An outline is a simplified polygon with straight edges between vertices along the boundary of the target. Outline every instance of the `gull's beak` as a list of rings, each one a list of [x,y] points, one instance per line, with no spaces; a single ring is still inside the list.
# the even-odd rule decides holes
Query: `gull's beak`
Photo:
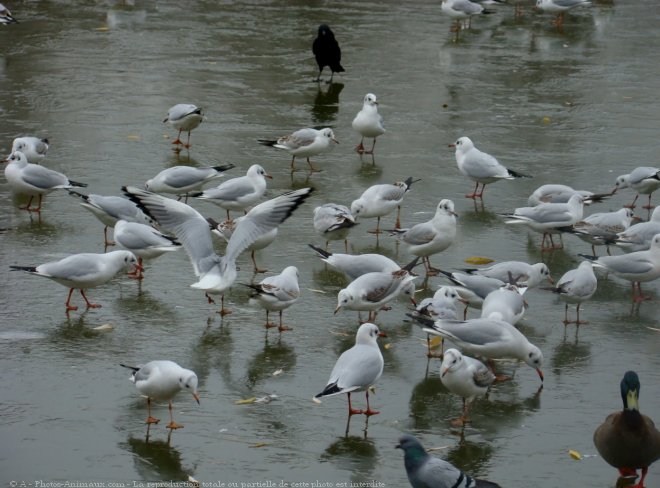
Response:
[[[547,278],[547,280],[550,282],[548,283],[555,284],[555,282],[549,274]]]
[[[166,123],[169,119],[169,117],[166,117],[163,121],[163,123]]]
[[[200,398],[198,393],[196,392],[192,393],[192,394],[194,398],[197,402],[199,405],[200,403]]]
[[[453,142],[452,144],[449,144],[448,147],[453,148],[457,147],[456,146]]]
[[[617,192],[618,188],[616,185],[611,192],[610,195],[614,195]]]
[[[410,297],[410,300],[415,308],[417,305],[417,303],[415,299],[413,298],[415,297]]]
[[[544,380],[544,376],[543,373],[540,368],[537,368],[536,370],[538,375],[543,383]]]
[[[339,141],[334,138],[330,139],[337,144],[339,144]]]
[[[341,308],[341,305],[338,305],[335,310],[334,309],[333,315],[339,312]]]
[[[269,174],[266,173],[264,176],[264,177],[269,179],[273,179],[273,176]]]
[[[467,306],[469,303],[469,301],[461,297],[459,297],[458,300],[461,304],[462,303]]]
[[[444,377],[446,373],[447,373],[449,368],[444,368],[446,369],[441,369],[441,377]]]
[[[386,333],[381,331],[379,331],[378,336],[379,337],[388,337]]]

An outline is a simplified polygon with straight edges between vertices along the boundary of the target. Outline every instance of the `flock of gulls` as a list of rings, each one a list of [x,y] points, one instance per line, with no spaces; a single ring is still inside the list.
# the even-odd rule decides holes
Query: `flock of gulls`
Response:
[[[313,209],[313,227],[326,246],[309,246],[325,265],[342,272],[350,283],[338,292],[335,313],[345,310],[358,312],[359,325],[354,346],[340,354],[326,384],[314,399],[347,394],[349,415],[378,415],[370,404],[369,391],[381,377],[385,364],[377,339],[384,335],[376,323],[378,314],[402,296],[413,302],[408,314],[428,335],[428,355],[441,358],[440,379],[448,390],[463,399],[463,413],[452,424],[462,426],[470,422],[469,411],[475,399],[485,396],[493,383],[509,379],[495,370],[495,359],[519,360],[534,369],[543,382],[543,353],[515,327],[530,308],[525,290],[540,287],[557,294],[566,301],[564,323],[581,325],[580,305],[594,295],[598,286],[594,267],[631,282],[634,303],[645,301],[641,284],[660,278],[660,212],[651,205],[651,194],[660,187],[660,168],[640,166],[617,178],[612,192],[595,193],[557,184],[543,185],[528,197],[528,204],[501,216],[505,225],[524,226],[542,235],[540,248],[546,253],[563,246],[562,235],[574,235],[592,245],[593,253],[554,282],[547,264],[510,261],[456,271],[439,268],[437,256],[455,243],[458,225],[453,201],[442,198],[430,220],[404,228],[400,221],[400,210],[415,178],[370,186],[348,206],[330,202]],[[189,286],[202,291],[210,304],[220,297],[220,315],[231,313],[225,302],[225,293],[237,283],[237,260],[249,250],[255,274],[266,271],[259,268],[254,253],[275,241],[280,227],[312,193],[312,187],[287,192],[262,202],[270,175],[260,164],[251,165],[243,176],[226,178],[235,165],[208,167],[177,166],[163,170],[142,184],[125,186],[113,196],[84,193],[85,185],[45,166],[49,140],[25,135],[15,139],[5,161],[5,179],[12,192],[27,197],[26,212],[41,212],[46,194],[64,188],[104,225],[104,243],[122,248],[111,252],[75,254],[57,261],[34,265],[15,265],[10,268],[53,280],[67,288],[66,313],[79,308],[71,303],[74,291],[78,289],[88,309],[102,306],[89,300],[85,291],[107,283],[124,270],[137,280],[144,279],[144,261],[183,248],[190,259],[197,281]],[[604,460],[619,470],[621,477],[641,477],[636,486],[642,488],[649,466],[660,457],[660,433],[639,408],[640,381],[636,373],[628,370],[620,383],[623,410],[611,414],[594,432],[594,443]],[[179,391],[187,391],[199,402],[197,374],[169,360],[155,360],[140,366],[121,365],[132,370],[131,380],[148,401],[147,425],[159,423],[151,414],[151,401],[169,401],[170,431],[183,427],[172,417],[172,400]],[[407,476],[413,488],[498,487],[496,483],[475,479],[447,462],[430,455],[415,436],[402,435],[396,447],[403,450]],[[253,291],[252,302],[266,311],[266,328],[277,327],[280,333],[292,329],[283,322],[283,312],[300,298],[298,269],[292,265],[256,283],[243,284]],[[529,176],[504,166],[493,156],[478,149],[470,138],[463,136],[453,143],[458,170],[476,186],[466,197],[481,200],[487,185]],[[311,173],[318,170],[310,160],[332,149],[337,142],[332,128],[304,128],[276,139],[260,139],[260,143],[289,153],[293,172],[296,158],[304,158]],[[412,259],[402,265],[381,254],[350,255],[347,242],[358,222],[376,218],[374,234],[389,233],[405,246]],[[386,133],[375,93],[367,93],[352,126],[361,139],[355,150],[361,154],[374,154],[377,138]],[[205,120],[202,108],[189,104],[171,106],[164,121],[177,131],[175,150],[190,149],[191,133]],[[329,26],[321,25],[312,49],[319,67],[318,82],[326,66],[333,74],[342,72],[340,48]],[[633,190],[636,198],[621,211],[584,215],[586,205],[595,205],[627,187]],[[486,11],[479,1],[442,0],[442,11],[461,22]],[[446,282],[432,297],[417,303],[414,297],[421,273],[427,288],[429,277],[441,276]],[[589,2],[577,0],[538,0],[537,7],[558,14]],[[204,216],[190,204],[201,199],[219,206],[222,223]],[[646,221],[632,214],[640,195],[646,196]],[[366,392],[366,409],[353,408],[351,393]],[[0,4],[0,22],[7,24],[16,22],[7,8]],[[227,243],[224,255],[217,254],[214,235]],[[344,241],[343,252],[329,252],[330,241]],[[438,336],[456,346],[445,350],[430,336]],[[380,221],[397,212],[391,228],[383,229]],[[576,304],[576,319],[569,320],[569,304]],[[467,319],[469,308],[480,310],[478,317]],[[279,313],[278,323],[271,322],[269,313]],[[596,255],[596,246],[606,247],[606,254]],[[108,238],[107,228],[114,228],[113,241]]]

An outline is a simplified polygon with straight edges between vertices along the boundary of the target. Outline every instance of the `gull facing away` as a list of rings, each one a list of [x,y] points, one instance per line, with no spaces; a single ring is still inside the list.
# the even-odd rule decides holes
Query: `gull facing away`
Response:
[[[86,303],[87,308],[100,308],[101,304],[90,303],[85,294],[85,290],[99,286],[108,282],[119,272],[132,267],[139,269],[138,260],[132,252],[124,250],[117,250],[106,254],[86,253],[72,255],[58,261],[49,262],[36,266],[9,266],[13,270],[25,271],[31,274],[48,278],[68,288],[69,291],[65,305],[68,312],[79,308],[70,304],[73,291],[78,289]]]
[[[473,478],[448,462],[429,455],[419,441],[414,436],[406,434],[399,437],[399,444],[395,447],[404,450],[404,464],[410,485],[414,488],[500,488],[500,485],[489,481]]]
[[[452,201],[448,199],[442,199],[437,206],[434,217],[430,220],[426,222],[417,224],[409,229],[401,229],[393,231],[401,241],[408,245],[409,252],[416,256],[421,257],[425,267],[427,275],[437,275],[439,271],[430,264],[430,256],[442,252],[451,246],[455,239],[456,233],[456,221],[457,215],[454,211],[454,205]]]
[[[267,269],[262,269],[258,267],[256,260],[255,252],[265,248],[271,244],[276,238],[278,234],[278,227],[276,227],[263,234],[254,241],[251,245],[247,247],[246,251],[250,251],[252,261],[254,269],[254,273],[264,273],[268,271]],[[246,217],[242,216],[235,219],[222,222],[219,223],[211,218],[206,218],[210,226],[212,233],[222,238],[226,242],[228,243],[239,222]]]
[[[334,133],[331,128],[325,128],[318,130],[311,128],[305,128],[296,131],[288,135],[281,137],[276,140],[268,140],[262,139],[258,140],[261,144],[285,150],[292,155],[291,168],[291,172],[295,171],[295,157],[305,157],[312,172],[321,171],[312,165],[309,158],[329,151],[333,148],[332,143],[338,144],[339,143],[335,138]]]
[[[354,150],[361,154],[373,154],[377,137],[385,133],[382,116],[378,112],[378,103],[376,95],[369,93],[364,96],[363,107],[357,114],[352,123],[352,128],[361,135],[361,140]],[[372,148],[367,151],[363,145],[365,137],[373,138]]]
[[[497,279],[503,282],[508,282],[511,277],[515,277],[517,284],[531,289],[537,287],[543,280],[547,280],[549,283],[554,284],[548,266],[544,263],[529,264],[521,261],[505,261],[483,268],[476,268],[462,269],[465,273]]]
[[[485,297],[482,306],[482,318],[496,317],[515,326],[523,317],[527,308],[527,304],[522,296],[527,288],[520,288],[513,284],[508,283],[502,287],[491,292]]]
[[[49,148],[49,139],[30,136],[25,136],[23,137],[14,138],[12,145],[12,153],[19,151],[23,153],[29,163],[38,164],[42,162],[46,155]]]
[[[9,186],[14,193],[30,195],[30,198],[27,205],[21,208],[28,211],[40,212],[42,204],[43,196],[57,189],[67,189],[75,187],[86,187],[87,184],[73,181],[63,174],[39,165],[28,163],[24,154],[19,151],[12,154],[6,159],[2,161],[10,163],[5,167],[5,176]],[[38,196],[38,204],[36,208],[30,207],[35,196]]]
[[[395,229],[401,228],[400,219],[400,206],[403,200],[404,195],[408,192],[412,184],[419,180],[414,180],[411,176],[404,181],[399,181],[392,184],[380,184],[371,186],[364,191],[360,197],[352,202],[351,207],[351,212],[356,218],[377,218],[377,226],[375,230],[368,232],[380,234],[380,218],[386,215],[397,209],[397,218],[395,224]]]
[[[537,0],[536,5],[536,9],[537,9],[552,13],[557,13],[557,18],[552,22],[559,27],[563,24],[564,14],[567,11],[576,7],[583,6],[588,6],[592,4],[589,0]]]
[[[267,173],[264,168],[257,164],[253,164],[248,170],[245,176],[230,179],[225,181],[217,187],[208,189],[202,192],[195,192],[190,194],[191,197],[198,198],[215,204],[226,210],[227,214],[227,220],[231,220],[229,212],[231,210],[238,211],[243,210],[257,203],[265,193],[267,185],[266,179],[272,179],[272,176]]]
[[[193,371],[183,368],[173,361],[165,360],[156,360],[135,367],[120,364],[123,368],[131,369],[133,372],[129,380],[134,383],[139,392],[147,397],[148,415],[146,421],[147,425],[160,423],[160,419],[151,416],[151,400],[167,400],[170,420],[166,427],[172,430],[181,428],[184,426],[173,421],[172,410],[172,400],[180,390],[190,392],[199,405],[200,399],[198,392],[198,377]]]
[[[280,333],[292,328],[283,325],[282,316],[283,310],[294,304],[300,296],[300,290],[298,282],[299,275],[298,270],[295,266],[289,266],[283,270],[279,275],[270,276],[265,278],[257,284],[246,284],[245,286],[251,288],[254,292],[250,299],[250,303],[255,303],[266,310],[266,320],[265,327],[268,329],[277,326]],[[279,312],[279,325],[275,325],[269,321],[269,312],[274,311]]]
[[[328,203],[314,209],[313,225],[315,232],[326,240],[326,251],[330,240],[343,240],[345,245],[345,251],[348,252],[348,242],[347,237],[351,228],[358,225],[350,210],[345,206],[332,203]]]
[[[11,13],[4,5],[0,3],[0,24],[4,24],[4,25],[12,23],[18,23],[18,20],[17,20],[13,17]]]
[[[345,72],[344,68],[340,65],[341,59],[341,50],[333,32],[327,24],[320,24],[317,36],[313,42],[312,51],[319,69],[319,73],[316,82],[321,81],[321,74],[325,65],[331,69],[331,77],[328,83],[331,83],[335,72]]]
[[[615,186],[612,193],[614,193],[621,189],[629,187],[638,193],[630,204],[625,206],[632,209],[635,209],[635,204],[640,194],[648,195],[648,204],[641,207],[650,211],[654,208],[651,204],[651,197],[653,192],[660,188],[660,169],[653,167],[637,167],[631,173],[619,176],[615,182]]]
[[[495,380],[495,376],[481,361],[462,354],[457,349],[451,348],[444,352],[444,356],[440,368],[440,375],[442,384],[452,393],[461,397],[463,401],[463,412],[461,417],[452,421],[453,425],[460,426],[465,425],[469,420],[468,414],[472,402],[478,397],[486,395],[490,387]]]
[[[199,108],[192,104],[176,104],[169,109],[166,117],[163,121],[163,123],[170,123],[178,132],[177,138],[172,143],[178,146],[181,145],[186,148],[190,148],[190,133],[201,124],[204,119],[202,108]],[[184,131],[188,133],[187,142],[184,144],[180,139],[181,131]]]
[[[238,256],[259,238],[286,220],[293,212],[312,192],[311,187],[288,192],[258,205],[251,209],[237,226],[227,245],[225,256],[217,255],[213,247],[211,231],[207,220],[193,208],[184,203],[134,187],[122,187],[123,192],[161,226],[174,234],[187,252],[198,280],[190,286],[204,291],[209,303],[213,303],[212,294],[223,296],[219,313],[223,316],[231,312],[224,307],[224,294],[233,284],[237,275],[236,260]]]
[[[565,311],[564,326],[574,322],[577,326],[588,323],[587,321],[581,321],[579,313],[581,303],[591,298],[594,294],[597,288],[597,279],[593,271],[593,263],[590,261],[582,261],[577,268],[569,270],[559,279],[555,288],[551,288],[552,291],[559,294],[560,298],[566,302],[565,307]],[[568,318],[568,303],[576,303],[576,320],[571,322]]]
[[[315,398],[330,396],[346,393],[348,397],[348,406],[349,416],[356,414],[364,414],[368,416],[380,413],[370,408],[368,389],[377,382],[383,372],[384,361],[377,342],[378,337],[385,337],[384,333],[380,332],[378,326],[372,323],[364,323],[359,328],[356,335],[355,345],[341,354],[335,364],[325,387]],[[366,391],[367,410],[353,409],[351,402],[351,392]]]
[[[460,137],[455,143],[448,146],[455,148],[455,155],[459,171],[464,175],[475,182],[475,190],[470,194],[465,197],[474,199],[483,197],[486,184],[489,184],[504,179],[510,180],[518,178],[529,177],[523,174],[505,167],[494,157],[476,148],[471,140],[467,137]],[[477,193],[480,184],[483,184],[481,192]],[[470,4],[469,0],[463,0]]]
[[[338,270],[348,277],[351,281],[363,275],[372,272],[394,272],[402,269],[397,263],[384,255],[372,253],[358,255],[354,255],[337,253],[331,253],[315,246],[308,244],[321,258],[321,260]]]
[[[660,233],[660,207],[655,207],[648,222],[642,222],[632,225],[626,230],[617,234],[616,238],[612,243],[621,248],[626,252],[631,252],[645,250],[649,250],[652,239],[655,235]]]
[[[649,250],[632,252],[628,254],[612,256],[602,256],[598,258],[581,254],[579,255],[593,262],[594,267],[605,269],[632,283],[632,301],[638,303],[651,297],[645,297],[642,292],[641,283],[652,281],[660,277],[660,234],[656,234],[653,238]]]
[[[156,193],[165,193],[178,195],[179,199],[184,196],[187,199],[189,192],[200,190],[207,183],[215,180],[224,176],[224,172],[236,166],[232,164],[218,166],[197,168],[189,166],[175,166],[164,170],[145,182],[144,188],[149,191]]]
[[[538,188],[532,193],[528,199],[528,206],[535,206],[542,203],[565,203],[575,194],[579,195],[591,202],[599,202],[611,196],[613,192],[598,194],[584,190],[576,190],[569,186],[561,184],[546,184]]]
[[[118,220],[123,220],[131,222],[136,222],[150,225],[154,222],[142,212],[135,203],[124,197],[120,196],[106,196],[94,194],[90,194],[86,195],[73,190],[69,190],[69,194],[82,199],[80,203],[82,207],[90,211],[100,222],[104,224],[104,246],[110,246],[115,244],[107,239],[107,233],[108,227],[114,227]]]

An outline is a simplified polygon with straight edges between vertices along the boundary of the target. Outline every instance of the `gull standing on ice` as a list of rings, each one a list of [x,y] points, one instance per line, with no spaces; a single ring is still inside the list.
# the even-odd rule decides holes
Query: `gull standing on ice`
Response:
[[[23,153],[29,163],[39,164],[44,159],[49,148],[49,139],[30,136],[23,136],[25,137],[14,138],[12,145],[12,153],[19,151]]]
[[[282,316],[283,310],[294,304],[300,296],[300,290],[298,282],[299,275],[298,270],[295,266],[289,266],[282,271],[279,275],[270,276],[265,278],[257,284],[245,284],[255,292],[250,299],[250,303],[255,303],[266,310],[266,320],[265,327],[268,329],[277,326],[269,321],[269,312],[274,311],[279,312],[279,321],[278,330],[281,332],[292,329],[283,325]]]
[[[325,387],[323,391],[314,397],[318,398],[347,393],[348,401],[349,416],[356,414],[364,414],[368,416],[380,413],[370,409],[368,388],[375,384],[382,374],[384,361],[376,339],[380,336],[385,336],[374,323],[363,323],[357,331],[355,345],[341,354],[335,364]],[[351,392],[365,391],[366,395],[367,409],[363,410],[352,409]]]
[[[456,285],[455,289],[467,305],[464,310],[464,319],[467,314],[467,308],[470,307],[481,309],[485,298],[493,291],[505,286],[506,282],[498,279],[486,276],[474,275],[456,272],[441,271],[450,281]]]
[[[315,81],[319,82],[324,67],[327,66],[331,69],[331,77],[328,83],[331,83],[335,72],[345,72],[344,68],[340,65],[341,57],[341,50],[333,32],[327,24],[320,24],[317,36],[313,42],[312,49],[314,55],[319,69],[318,77]]]
[[[441,11],[456,21],[455,25],[450,29],[454,32],[458,32],[461,28],[461,21],[464,21],[465,28],[470,28],[471,21],[471,17],[475,15],[486,14],[490,14],[494,12],[487,10],[480,4],[469,0],[442,0],[441,7]]]
[[[620,189],[631,187],[630,188],[637,192],[633,202],[625,206],[634,209],[637,200],[640,194],[648,195],[648,204],[641,207],[650,211],[653,207],[651,204],[651,197],[653,192],[660,188],[660,169],[653,167],[637,167],[631,173],[619,176],[615,182],[615,187],[611,193],[615,193]]]
[[[607,245],[607,253],[610,254],[609,247],[609,243],[616,239],[618,233],[623,232],[630,227],[633,217],[633,213],[631,209],[627,208],[623,208],[615,212],[605,212],[593,214],[577,222],[567,229],[561,228],[559,230],[564,230],[575,235],[591,245],[593,255],[596,256],[595,245]]]
[[[454,286],[442,286],[434,293],[433,297],[423,299],[416,307],[415,311],[407,315],[415,320],[423,326],[428,325],[428,320],[436,321],[437,320],[458,320],[457,306],[459,301],[465,301],[459,294]],[[432,346],[429,332],[427,335],[427,357],[433,357],[437,356],[432,352]]]
[[[361,196],[352,202],[351,207],[351,212],[356,218],[370,218],[377,217],[377,228],[370,233],[380,234],[380,218],[386,215],[397,209],[397,217],[395,225],[395,229],[400,229],[400,206],[403,200],[404,195],[408,192],[411,186],[414,182],[419,181],[409,177],[403,182],[400,181],[393,184],[382,184],[374,185],[365,190]]]
[[[167,400],[170,418],[170,422],[166,427],[172,430],[181,428],[184,426],[173,421],[172,410],[172,400],[177,393],[184,390],[189,391],[199,405],[200,399],[198,392],[198,378],[193,371],[183,368],[173,361],[165,360],[156,360],[136,367],[119,364],[133,372],[129,380],[134,383],[139,392],[147,398],[148,411],[147,424],[157,424],[160,420],[151,416],[151,400]]]
[[[167,116],[163,121],[163,123],[170,123],[178,132],[177,138],[171,143],[177,145],[181,145],[186,148],[190,148],[190,135],[191,131],[198,127],[204,119],[202,108],[199,108],[192,104],[178,104],[171,107],[168,111]],[[180,139],[181,131],[186,131],[188,134],[187,142],[184,144]]]
[[[189,192],[201,190],[204,184],[224,176],[224,172],[235,167],[233,164],[219,166],[198,168],[189,166],[175,166],[164,170],[145,182],[144,188],[149,191],[156,193],[165,193],[178,195],[179,199],[185,196],[186,201]]]
[[[535,206],[542,203],[566,203],[576,193],[591,202],[599,202],[612,195],[612,192],[606,193],[596,194],[592,192],[584,190],[576,190],[569,186],[561,184],[546,184],[538,188],[532,193],[528,199],[529,206]]]
[[[555,293],[559,294],[561,299],[565,301],[565,311],[564,326],[574,322],[578,326],[589,322],[581,321],[579,315],[581,303],[591,298],[597,289],[597,279],[593,271],[593,263],[590,261],[582,261],[576,269],[572,269],[566,272],[558,281],[556,287],[551,289]],[[568,318],[568,303],[576,303],[576,320],[571,322]]]
[[[376,95],[369,93],[364,96],[363,108],[357,114],[352,123],[353,129],[361,134],[361,140],[354,150],[361,154],[373,154],[377,137],[385,133],[382,116],[378,112],[378,103]],[[365,137],[373,138],[372,148],[366,151],[363,144]]]
[[[5,176],[9,186],[14,193],[25,194],[30,196],[27,206],[21,208],[28,211],[40,212],[42,203],[43,196],[57,189],[67,189],[75,187],[86,187],[87,184],[73,181],[63,174],[39,165],[28,163],[24,154],[20,152],[15,152],[1,162],[6,162],[10,163],[5,167]],[[38,196],[38,206],[35,208],[30,207],[35,196]]]
[[[219,313],[223,316],[231,312],[224,307],[224,294],[234,283],[237,275],[236,260],[239,255],[259,238],[286,220],[293,212],[312,192],[311,187],[288,192],[258,205],[251,209],[237,227],[228,243],[224,257],[217,255],[213,247],[211,230],[206,219],[193,208],[184,203],[134,187],[122,187],[125,194],[134,201],[152,218],[167,230],[173,232],[188,254],[198,281],[190,286],[194,288],[204,290],[209,303],[214,303],[210,294],[222,295],[221,309]]]
[[[557,13],[557,18],[552,22],[559,27],[563,24],[564,14],[567,11],[573,8],[581,6],[588,6],[592,4],[589,0],[537,0],[536,4],[536,8],[545,11],[553,13]]]
[[[312,172],[321,171],[312,165],[309,158],[316,155],[330,151],[333,147],[331,143],[339,144],[335,138],[334,133],[331,128],[325,128],[318,130],[311,128],[304,128],[285,136],[281,137],[276,140],[271,140],[259,139],[260,144],[285,150],[292,155],[291,168],[291,172],[295,171],[295,157],[305,157]]]
[[[520,288],[517,286],[509,283],[500,288],[489,293],[485,298],[482,305],[482,318],[496,317],[515,326],[523,317],[527,309],[527,305],[522,295],[527,288]]]
[[[552,284],[554,283],[549,270],[548,266],[544,263],[529,264],[521,261],[504,261],[484,268],[476,268],[464,269],[463,271],[469,274],[478,275],[487,277],[497,279],[503,282],[508,282],[512,276],[518,285],[528,288],[536,288],[544,279]]]
[[[459,171],[464,175],[475,182],[475,190],[470,194],[465,197],[474,199],[483,197],[486,184],[492,183],[504,179],[511,180],[528,176],[504,167],[496,158],[476,148],[471,140],[467,137],[460,137],[454,144],[450,144],[449,147],[455,147],[455,155]],[[483,184],[481,192],[477,193],[480,184]],[[469,0],[462,0],[470,4]]]
[[[354,280],[362,275],[373,272],[393,272],[402,269],[398,264],[389,258],[383,255],[374,253],[355,255],[336,253],[331,253],[309,244],[309,247],[316,251],[323,261],[346,275],[350,280]]]
[[[326,243],[326,251],[330,240],[343,240],[345,245],[345,251],[348,252],[348,245],[347,236],[351,228],[357,225],[351,211],[345,206],[332,203],[328,203],[314,209],[313,225],[315,232],[325,239]]]
[[[660,207],[655,207],[648,222],[641,222],[630,227],[626,230],[617,234],[616,238],[613,243],[627,252],[631,252],[645,250],[649,250],[652,239],[655,235],[660,233]]]
[[[124,250],[117,250],[106,254],[86,253],[72,255],[58,261],[49,262],[36,266],[9,266],[14,270],[26,271],[31,274],[48,278],[70,289],[65,305],[67,312],[79,308],[70,304],[72,294],[75,289],[79,290],[88,308],[101,308],[100,304],[90,303],[86,296],[84,290],[102,285],[111,280],[118,272],[131,267],[140,269],[137,258],[132,252]]]

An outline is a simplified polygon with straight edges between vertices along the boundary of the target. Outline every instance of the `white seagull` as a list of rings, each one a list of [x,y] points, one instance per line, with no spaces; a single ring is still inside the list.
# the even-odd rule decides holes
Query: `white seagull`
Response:
[[[455,286],[455,289],[466,304],[464,311],[464,319],[467,314],[467,308],[470,307],[481,309],[485,299],[491,292],[500,288],[508,282],[487,276],[475,275],[457,272],[449,272],[440,270]]]
[[[164,170],[145,182],[144,188],[149,191],[156,193],[165,193],[178,195],[180,199],[183,195],[187,199],[189,192],[200,190],[207,183],[223,177],[224,172],[235,167],[233,164],[219,166],[198,168],[189,166],[175,166]]]
[[[13,17],[11,13],[5,6],[0,3],[0,24],[4,24],[17,23],[19,22]]]
[[[148,411],[147,424],[157,424],[160,420],[151,416],[151,400],[167,400],[170,417],[170,422],[166,427],[172,430],[181,428],[184,426],[173,421],[172,412],[172,400],[179,391],[186,391],[190,392],[199,405],[200,399],[198,392],[198,378],[193,371],[183,368],[173,361],[167,360],[156,360],[135,367],[122,364],[120,365],[133,371],[129,380],[134,383],[139,392],[147,397]]]
[[[298,282],[299,275],[298,270],[295,266],[287,266],[280,274],[267,277],[257,284],[250,284],[244,285],[250,288],[255,292],[250,298],[250,302],[258,305],[266,310],[266,321],[265,326],[267,329],[277,326],[269,321],[269,312],[274,311],[279,312],[279,321],[278,330],[281,332],[292,329],[283,325],[282,316],[283,310],[294,304],[300,296],[300,290]]]
[[[385,133],[382,116],[378,112],[378,103],[376,95],[369,93],[364,96],[363,108],[357,114],[352,123],[353,129],[361,134],[361,140],[354,150],[361,154],[373,154],[377,137]],[[366,151],[363,144],[365,137],[373,138],[372,148]]]
[[[6,162],[10,163],[5,167],[5,176],[12,191],[19,194],[25,194],[30,196],[28,203],[23,209],[30,211],[37,212],[41,210],[43,196],[57,189],[66,189],[76,187],[86,187],[87,184],[73,181],[63,174],[39,165],[28,163],[24,154],[20,152],[15,152],[1,162]],[[35,196],[38,196],[38,204],[36,208],[30,207]]]
[[[578,326],[589,322],[581,321],[579,315],[581,303],[591,298],[594,294],[597,288],[597,279],[593,270],[593,263],[590,261],[582,261],[576,269],[572,269],[566,272],[558,281],[556,287],[551,289],[555,293],[559,294],[560,298],[565,301],[565,312],[564,325],[574,323]],[[576,303],[576,320],[571,322],[568,318],[568,303]]]
[[[455,143],[448,146],[455,148],[455,155],[459,171],[464,175],[475,182],[475,190],[470,194],[465,197],[474,199],[483,197],[483,193],[486,185],[504,179],[510,180],[528,176],[505,167],[494,157],[476,148],[471,140],[467,137],[460,137]],[[479,184],[483,184],[481,192],[477,193]],[[468,0],[463,0],[467,3],[472,3]]]
[[[557,16],[553,23],[558,26],[562,25],[565,12],[576,7],[592,5],[589,0],[537,0],[536,4],[536,8],[545,11],[553,13],[557,13]]]
[[[49,139],[30,136],[26,136],[22,137],[14,138],[12,145],[12,153],[19,151],[23,153],[29,163],[39,164],[44,159],[49,148]]]
[[[335,240],[344,240],[345,247],[345,251],[348,252],[348,244],[347,237],[351,228],[357,225],[351,211],[345,206],[332,203],[328,203],[314,209],[313,225],[315,232],[326,240],[326,250],[330,241]]]
[[[352,202],[351,207],[351,212],[356,218],[377,218],[377,228],[373,231],[368,231],[376,234],[380,234],[380,218],[386,215],[397,209],[397,217],[395,225],[395,229],[400,229],[400,206],[403,200],[404,195],[408,192],[411,186],[414,182],[418,181],[410,177],[403,181],[396,182],[393,184],[378,184],[367,188],[360,197]]]
[[[536,288],[544,279],[552,284],[554,283],[549,270],[548,266],[544,263],[529,264],[521,261],[504,261],[484,268],[478,268],[464,269],[465,273],[479,275],[491,278],[497,279],[503,282],[509,282],[512,278],[519,285],[528,288]]]
[[[484,9],[484,7],[478,3],[467,0],[442,0],[441,7],[441,11],[456,21],[456,24],[452,27],[452,31],[458,32],[461,27],[461,20],[465,22],[465,27],[469,29],[471,17],[476,15],[493,13],[491,11]]]
[[[660,188],[660,169],[653,167],[637,167],[631,173],[619,176],[615,182],[615,186],[612,193],[614,193],[621,189],[630,187],[637,193],[632,203],[625,206],[634,209],[635,204],[640,194],[648,195],[648,203],[641,208],[650,210],[654,207],[651,204],[651,197],[653,192]]]
[[[559,184],[546,184],[538,188],[529,196],[528,201],[529,206],[534,206],[543,203],[566,203],[574,194],[578,194],[591,202],[599,202],[612,195],[612,192],[598,194],[584,190],[576,190],[567,185]]]
[[[170,123],[178,132],[177,138],[171,143],[177,145],[181,145],[186,148],[190,148],[190,133],[201,124],[204,119],[203,110],[200,108],[192,104],[176,104],[169,109],[166,118],[162,121],[165,123]],[[184,144],[180,139],[181,131],[184,131],[188,133],[187,142]]]
[[[355,345],[342,353],[335,364],[325,387],[323,391],[314,397],[317,398],[346,393],[348,397],[349,416],[355,414],[364,414],[368,416],[380,413],[370,409],[368,389],[377,382],[383,372],[384,361],[377,342],[378,336],[385,336],[374,323],[363,323],[357,331]],[[353,409],[351,403],[351,392],[366,391],[367,410],[362,410]]]
[[[526,288],[520,288],[513,284],[506,284],[506,285],[489,293],[485,298],[482,305],[482,318],[496,317],[515,326],[523,317],[527,309],[527,305],[523,297]]]
[[[393,272],[402,269],[398,264],[389,258],[383,255],[374,253],[355,255],[336,253],[331,253],[322,249],[309,244],[309,247],[316,251],[323,261],[346,275],[350,280],[354,280],[362,275],[373,272]]]
[[[139,268],[137,258],[132,252],[124,250],[117,250],[106,254],[86,253],[72,255],[60,260],[46,263],[36,266],[9,266],[14,270],[26,271],[31,274],[48,278],[70,289],[65,305],[67,312],[79,308],[70,304],[71,297],[74,290],[78,289],[86,303],[87,308],[101,308],[100,304],[90,303],[86,296],[84,290],[102,285],[111,280],[118,272],[132,267]]]
[[[258,140],[261,144],[285,150],[292,155],[291,168],[291,172],[295,171],[295,157],[305,157],[312,173],[319,170],[312,165],[309,158],[328,151],[332,150],[332,143],[339,143],[335,138],[334,133],[331,128],[325,128],[318,130],[311,128],[305,128],[296,131],[286,136],[281,137],[276,140]]]
[[[627,208],[623,208],[615,212],[603,212],[590,215],[582,220],[577,222],[569,228],[561,229],[573,234],[591,245],[593,255],[596,256],[595,245],[607,245],[607,251],[609,255],[609,243],[616,239],[618,233],[623,232],[629,228],[633,218],[633,213],[631,209]]]
[[[660,207],[655,207],[648,222],[641,222],[631,226],[626,230],[617,234],[616,240],[613,243],[627,252],[631,252],[645,250],[649,250],[652,239],[655,235],[660,233]]]
[[[224,307],[224,294],[233,284],[237,275],[236,260],[239,255],[259,238],[287,219],[293,212],[311,193],[311,187],[288,192],[258,205],[251,209],[236,228],[227,246],[224,257],[217,255],[213,247],[211,230],[206,219],[193,208],[184,203],[134,187],[122,187],[124,193],[165,229],[173,232],[188,254],[198,281],[190,286],[204,291],[210,303],[214,303],[211,294],[222,295],[220,315],[232,313]]]

